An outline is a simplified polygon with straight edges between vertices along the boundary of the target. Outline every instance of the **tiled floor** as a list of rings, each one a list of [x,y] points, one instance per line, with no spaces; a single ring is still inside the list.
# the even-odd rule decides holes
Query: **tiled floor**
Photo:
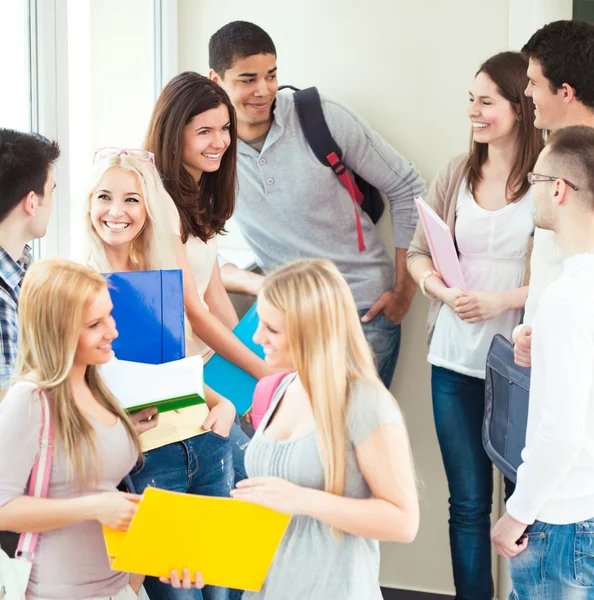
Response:
[[[434,594],[387,588],[382,588],[382,591],[384,600],[453,600],[453,596]]]

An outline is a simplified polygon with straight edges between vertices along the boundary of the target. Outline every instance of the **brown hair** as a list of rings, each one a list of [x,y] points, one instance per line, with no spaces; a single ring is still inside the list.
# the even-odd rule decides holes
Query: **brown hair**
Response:
[[[187,71],[172,78],[163,89],[154,108],[144,145],[145,149],[154,153],[157,168],[162,177],[165,188],[175,202],[180,215],[182,239],[185,243],[191,234],[205,241],[224,230],[225,223],[233,214],[236,190],[237,135],[235,111],[229,98],[224,90],[211,80],[194,72]],[[197,183],[182,164],[183,129],[195,116],[225,104],[229,110],[231,142],[222,159],[220,167],[216,172],[203,174]]]
[[[526,175],[533,167],[544,144],[542,132],[534,126],[534,105],[531,99],[525,96],[524,91],[528,84],[527,70],[528,66],[528,59],[520,53],[508,51],[496,54],[482,64],[475,76],[484,73],[494,82],[502,96],[513,105],[519,120],[519,127],[517,151],[513,167],[506,184],[506,196],[509,203],[517,201],[527,193],[529,186]],[[488,144],[475,142],[471,132],[470,150],[465,170],[465,174],[468,190],[472,193],[482,177],[481,172],[488,155]]]
[[[547,164],[554,165],[555,172],[553,176],[566,177],[575,185],[579,187],[580,192],[585,192],[588,197],[587,201],[590,210],[594,209],[594,128],[585,126],[571,126],[557,130],[546,140],[549,151],[546,159]]]

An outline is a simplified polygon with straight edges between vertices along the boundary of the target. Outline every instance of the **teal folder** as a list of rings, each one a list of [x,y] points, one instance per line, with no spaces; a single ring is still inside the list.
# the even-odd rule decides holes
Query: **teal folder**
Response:
[[[257,380],[252,376],[220,355],[215,354],[204,367],[204,379],[206,384],[217,392],[231,401],[239,414],[243,416],[251,408],[253,395]],[[234,329],[233,333],[251,350],[260,357],[264,358],[263,347],[252,340],[258,326],[259,321],[256,311],[256,304],[254,304],[245,315]]]

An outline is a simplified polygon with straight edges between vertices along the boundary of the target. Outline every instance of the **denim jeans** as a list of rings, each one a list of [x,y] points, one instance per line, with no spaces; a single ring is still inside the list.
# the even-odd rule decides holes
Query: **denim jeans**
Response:
[[[364,334],[373,351],[375,357],[378,373],[385,386],[389,389],[391,384],[399,354],[401,337],[401,325],[394,323],[381,313],[369,322],[362,324]],[[368,309],[359,310],[359,316],[361,317],[367,313]]]
[[[235,421],[230,431],[229,438],[231,445],[233,459],[234,477],[235,484],[243,479],[247,479],[247,475],[245,469],[245,452],[250,439],[241,427],[239,419],[237,415]]]
[[[136,492],[142,494],[145,488],[150,486],[177,492],[212,496],[229,497],[234,484],[232,449],[230,441],[212,432],[208,432],[191,438],[145,452],[143,462],[138,464],[130,475]],[[207,585],[202,591],[195,589],[191,590],[177,589],[159,582],[158,578],[146,577],[144,586],[151,600],[229,600],[229,589]]]
[[[512,580],[512,591],[509,596],[509,600],[594,600],[594,519],[567,525],[554,525],[537,521],[527,528],[528,544],[525,550],[509,561],[510,573]]]
[[[493,474],[492,465],[483,448],[481,435],[484,409],[484,380],[459,374],[450,370],[432,366],[432,395],[435,424],[449,488],[449,520],[450,542],[456,596],[457,600],[493,600],[493,588],[491,570],[490,515],[492,506],[493,484]]]

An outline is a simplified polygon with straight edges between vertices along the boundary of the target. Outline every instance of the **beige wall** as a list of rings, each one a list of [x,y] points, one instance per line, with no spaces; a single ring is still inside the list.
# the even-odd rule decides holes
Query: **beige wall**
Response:
[[[256,22],[269,32],[277,46],[280,83],[290,83],[303,87],[315,84],[324,92],[345,101],[361,112],[384,137],[415,163],[429,182],[448,158],[466,149],[469,130],[464,110],[469,86],[481,60],[508,47],[508,0],[424,0],[406,1],[374,0],[355,4],[337,0],[307,0],[291,4],[265,0],[241,3],[231,0],[212,2],[179,0],[179,69],[207,72],[207,46],[210,35],[227,21],[241,19]],[[418,539],[410,546],[383,544],[381,580],[387,586],[448,593],[453,591],[447,530],[447,489],[432,418],[429,375],[425,347],[425,321],[427,305],[419,293],[405,322],[401,356],[392,388],[406,415],[418,470],[421,481],[422,523]],[[383,237],[389,243],[390,233],[389,222],[382,222]]]

